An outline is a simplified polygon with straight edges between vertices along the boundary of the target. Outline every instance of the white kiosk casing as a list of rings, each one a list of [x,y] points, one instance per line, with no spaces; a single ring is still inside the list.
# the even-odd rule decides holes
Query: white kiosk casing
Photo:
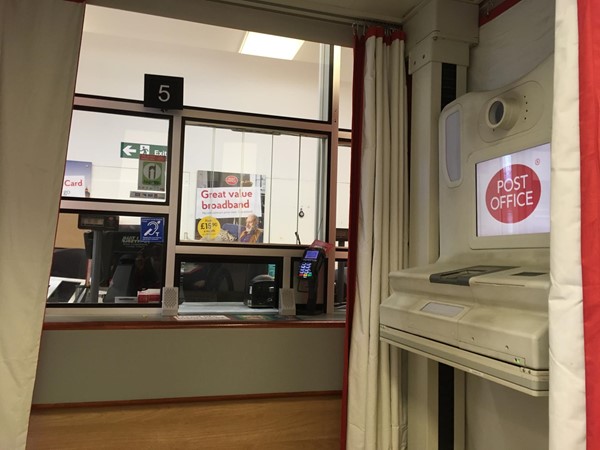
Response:
[[[551,134],[553,58],[551,57],[526,76],[510,85],[493,91],[468,93],[448,105],[440,115],[440,258],[435,264],[390,273],[392,295],[380,306],[380,338],[389,343],[535,396],[548,395],[548,324],[547,303],[550,284],[549,273],[550,138]]]

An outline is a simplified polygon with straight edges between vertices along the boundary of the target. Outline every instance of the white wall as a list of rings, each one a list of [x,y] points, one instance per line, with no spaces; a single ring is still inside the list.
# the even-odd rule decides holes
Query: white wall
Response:
[[[466,375],[466,434],[465,438],[467,450],[543,450],[548,449],[548,397],[531,397],[513,390],[472,375]]]
[[[339,391],[342,385],[344,328],[202,328],[196,329],[116,330],[79,330],[45,331],[42,336],[41,351],[33,400],[33,404],[50,404],[150,399],[305,392]]]
[[[480,28],[479,44],[471,50],[471,60],[468,72],[468,91],[490,90],[496,89],[515,81],[532,70],[554,52],[554,2],[546,0],[522,0],[507,11]]]
[[[188,42],[179,42],[167,36],[162,39],[155,36],[151,42],[146,36],[116,36],[111,34],[84,32],[76,88],[77,93],[143,100],[144,73],[184,77],[184,105],[235,110],[256,113],[312,118],[320,118],[319,88],[320,80],[318,45],[306,44],[310,53],[308,60],[296,61],[286,61],[238,54],[234,51],[216,50],[195,45],[193,35]],[[155,30],[159,37],[160,30]]]
[[[321,120],[320,90],[329,88],[322,85],[322,71],[329,71],[328,67],[321,66],[322,50],[318,43],[306,41],[294,59],[290,61],[239,54],[238,50],[245,36],[245,31],[224,28],[97,7],[88,6],[83,37],[76,89],[77,93],[142,100],[144,73],[184,77],[184,105]],[[340,125],[345,128],[350,128],[351,107],[352,49],[344,48],[342,52]]]

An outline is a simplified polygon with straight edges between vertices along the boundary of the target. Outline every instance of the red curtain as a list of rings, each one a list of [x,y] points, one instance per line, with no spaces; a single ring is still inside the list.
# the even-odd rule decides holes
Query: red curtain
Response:
[[[579,49],[579,69],[580,149],[581,167],[580,171],[581,183],[581,246],[585,351],[586,393],[587,450],[600,449],[600,359],[598,355],[600,349],[600,154],[598,129],[600,117],[600,2],[592,0],[578,0]]]

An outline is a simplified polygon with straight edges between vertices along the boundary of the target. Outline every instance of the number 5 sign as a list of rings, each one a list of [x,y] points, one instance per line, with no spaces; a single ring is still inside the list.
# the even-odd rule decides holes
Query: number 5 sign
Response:
[[[159,75],[145,74],[144,91],[144,107],[158,108],[162,110],[179,110],[183,109],[183,85],[184,79],[180,77],[165,76]]]

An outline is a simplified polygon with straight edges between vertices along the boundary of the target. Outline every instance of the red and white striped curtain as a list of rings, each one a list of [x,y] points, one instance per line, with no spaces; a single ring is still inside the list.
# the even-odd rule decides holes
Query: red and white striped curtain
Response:
[[[587,449],[600,449],[600,262],[600,124],[600,5],[597,1],[578,0],[579,34],[579,123],[581,174],[581,250],[583,301],[583,311],[586,395],[586,433]]]
[[[550,324],[550,450],[600,450],[600,176],[600,143],[599,139],[600,101],[600,3],[592,0],[556,0],[554,106],[553,111],[551,267],[552,285],[549,306]]]

